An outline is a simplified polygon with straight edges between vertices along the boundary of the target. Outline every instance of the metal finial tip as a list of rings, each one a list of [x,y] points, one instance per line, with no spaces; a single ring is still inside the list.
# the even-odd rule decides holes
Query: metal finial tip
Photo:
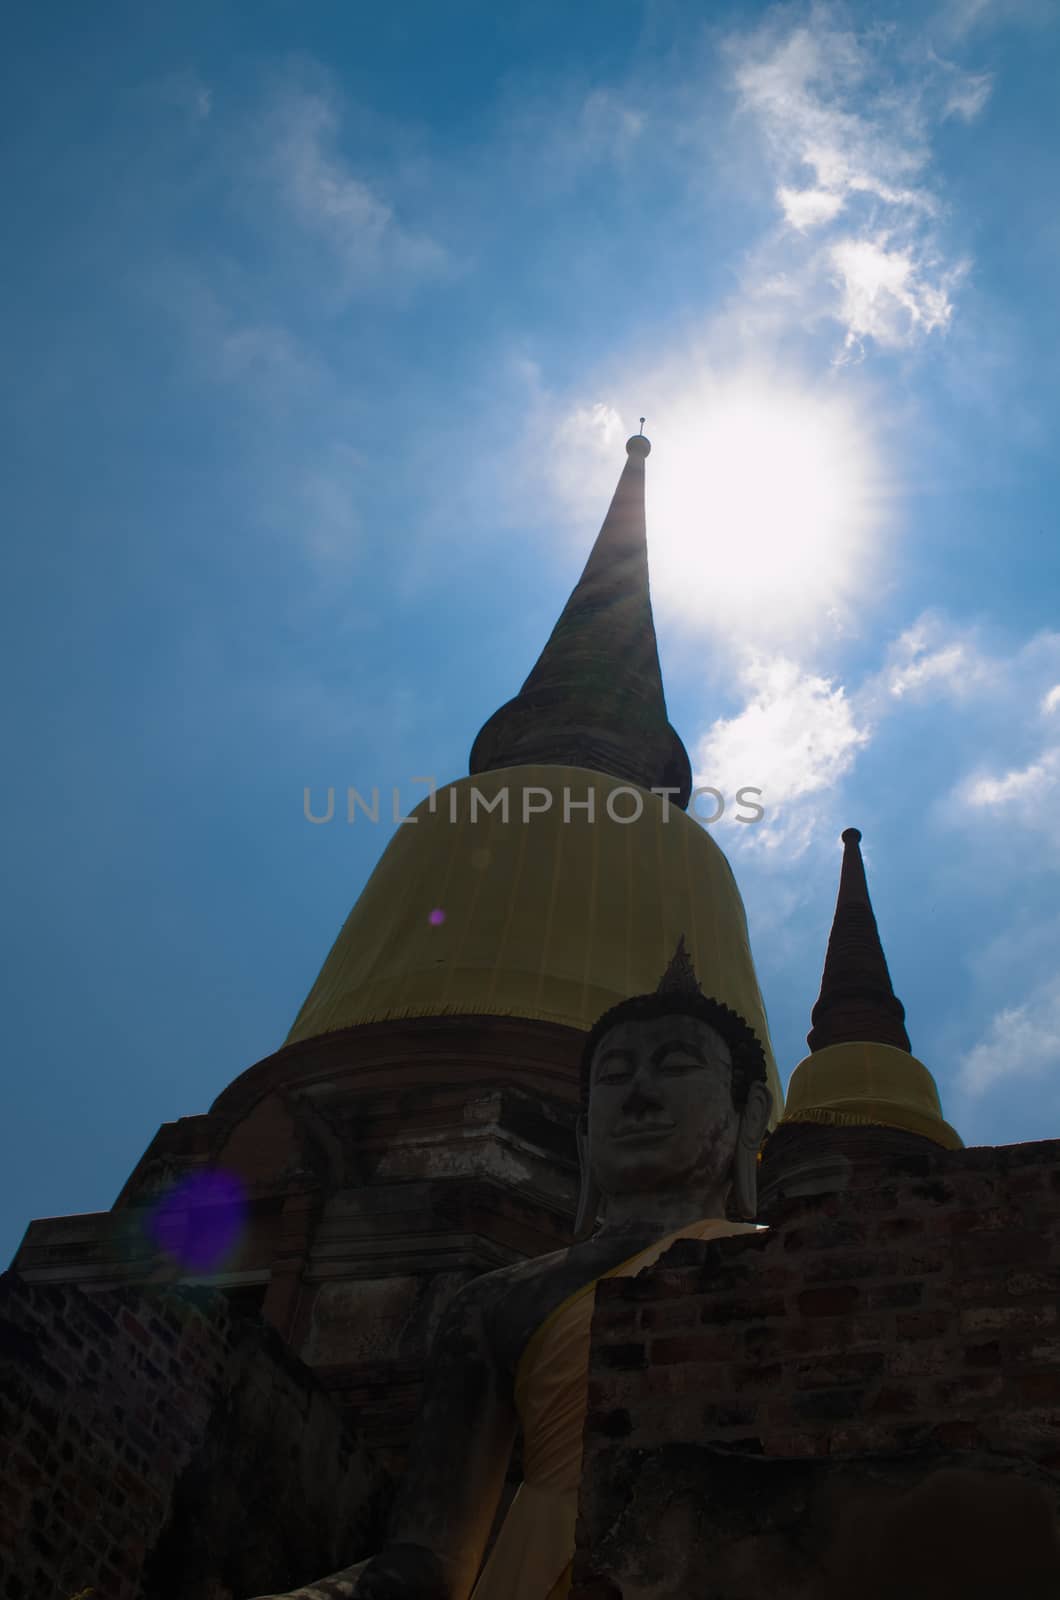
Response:
[[[862,837],[861,831],[856,828],[851,827],[842,832],[841,839],[844,844],[859,844]]]

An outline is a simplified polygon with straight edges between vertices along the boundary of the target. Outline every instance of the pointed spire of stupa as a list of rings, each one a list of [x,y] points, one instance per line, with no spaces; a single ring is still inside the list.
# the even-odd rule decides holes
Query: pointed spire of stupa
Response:
[[[871,904],[860,849],[861,832],[851,827],[842,833],[844,852],[838,894],[819,996],[811,1014],[812,1028],[806,1039],[812,1053],[848,1041],[885,1044],[912,1052],[904,1021],[904,1008],[894,993]]]
[[[677,790],[674,801],[686,808],[691,790],[691,770],[685,747],[668,721],[649,591],[644,492],[645,461],[651,447],[643,432],[626,441],[627,460],[606,517],[583,572],[537,662],[519,692],[486,722],[474,742],[469,763],[470,774],[527,764],[575,766],[610,775],[646,788],[667,787]]]

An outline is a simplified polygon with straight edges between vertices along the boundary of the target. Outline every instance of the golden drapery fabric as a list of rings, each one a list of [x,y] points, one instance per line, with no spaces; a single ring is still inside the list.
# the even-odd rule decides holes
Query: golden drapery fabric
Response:
[[[783,1096],[751,954],[744,907],[728,860],[704,827],[661,797],[584,769],[530,765],[482,774],[447,785],[415,808],[409,823],[397,829],[352,910],[290,1032],[289,1045],[347,1027],[390,1019],[455,1015],[524,1017],[588,1030],[605,1011],[625,997],[654,990],[683,934],[704,992],[731,1007],[752,1027],[763,1046],[774,1103],[771,1126],[783,1109]],[[522,821],[524,796],[549,808]],[[477,809],[476,793],[494,807],[507,791],[509,810]],[[608,813],[609,796],[624,788],[612,809],[635,820],[617,823]],[[593,796],[592,821],[583,803]],[[356,826],[371,826],[359,812]]]
[[[515,1403],[523,1426],[525,1475],[473,1593],[472,1600],[564,1600],[569,1593],[582,1458],[582,1437],[586,1414],[590,1337],[596,1278],[571,1295],[540,1324],[527,1345],[516,1372]],[[633,1276],[656,1261],[677,1238],[709,1239],[760,1231],[757,1224],[710,1218],[686,1225],[629,1258],[601,1276]]]
[[[874,1041],[844,1041],[815,1051],[795,1068],[787,1089],[784,1123],[815,1122],[835,1126],[873,1126],[899,1129],[925,1137],[947,1149],[963,1148],[963,1140],[943,1118],[937,1087],[928,1068],[908,1051]]]

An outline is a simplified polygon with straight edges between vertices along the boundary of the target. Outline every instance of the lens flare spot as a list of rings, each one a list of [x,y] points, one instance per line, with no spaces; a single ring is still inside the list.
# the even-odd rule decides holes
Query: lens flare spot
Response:
[[[436,907],[429,914],[428,920],[431,925],[436,927],[442,925],[446,919],[446,914],[444,909]]]
[[[182,1262],[188,1270],[211,1271],[223,1266],[234,1254],[244,1236],[247,1217],[247,1205],[243,1183],[233,1174],[215,1170],[193,1174],[181,1182],[159,1201],[152,1214],[149,1227],[153,1240],[163,1251]]]

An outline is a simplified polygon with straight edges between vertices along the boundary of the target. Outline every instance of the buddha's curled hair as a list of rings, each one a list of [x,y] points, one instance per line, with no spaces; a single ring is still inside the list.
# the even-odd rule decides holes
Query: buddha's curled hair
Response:
[[[703,994],[695,973],[682,935],[669,965],[656,991],[623,1000],[602,1015],[587,1035],[581,1059],[581,1097],[583,1110],[588,1104],[592,1058],[605,1034],[621,1023],[653,1020],[663,1016],[689,1016],[712,1027],[728,1044],[732,1059],[732,1093],[736,1109],[744,1107],[751,1082],[767,1080],[765,1056],[762,1045],[753,1030],[739,1014],[723,1003]]]

